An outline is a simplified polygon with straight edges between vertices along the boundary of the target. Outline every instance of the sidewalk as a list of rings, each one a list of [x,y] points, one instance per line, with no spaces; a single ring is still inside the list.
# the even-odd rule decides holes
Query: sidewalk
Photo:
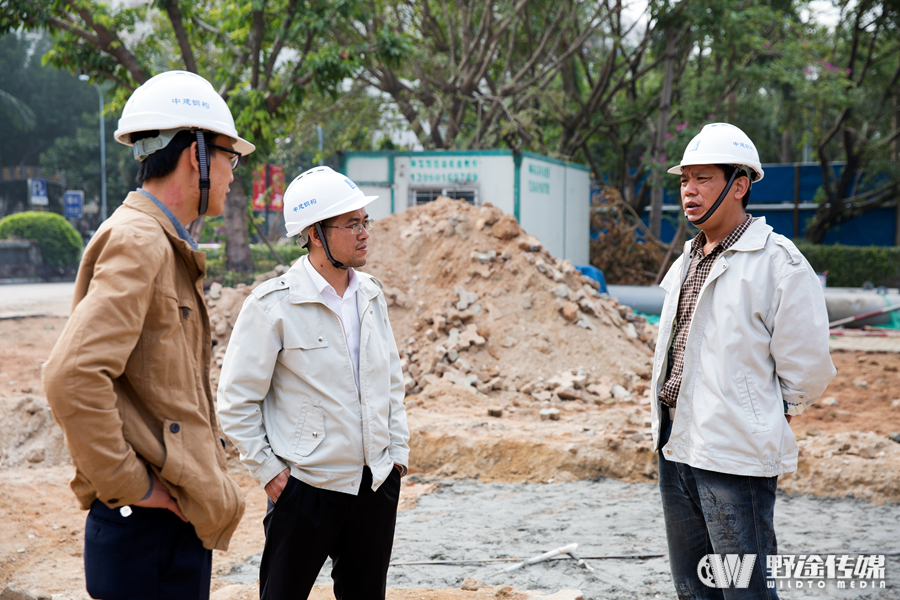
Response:
[[[75,286],[74,282],[60,282],[58,283],[29,283],[0,285],[0,319],[6,319],[39,316],[49,316],[68,317]]]

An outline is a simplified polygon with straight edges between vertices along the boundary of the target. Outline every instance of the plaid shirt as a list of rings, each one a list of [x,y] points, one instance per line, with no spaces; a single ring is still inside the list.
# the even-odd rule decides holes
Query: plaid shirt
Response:
[[[670,407],[675,407],[682,381],[685,347],[689,332],[689,327],[700,291],[710,272],[718,256],[730,247],[742,236],[754,219],[748,214],[745,220],[707,255],[703,255],[703,247],[706,242],[705,232],[701,231],[691,242],[691,260],[687,276],[681,287],[674,327],[674,340],[669,350],[668,373],[659,395],[660,403]]]

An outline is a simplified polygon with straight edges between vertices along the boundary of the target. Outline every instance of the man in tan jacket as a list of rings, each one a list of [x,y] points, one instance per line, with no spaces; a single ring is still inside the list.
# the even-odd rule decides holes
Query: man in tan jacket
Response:
[[[87,590],[92,597],[105,599],[205,599],[209,597],[212,549],[225,549],[245,509],[240,488],[225,473],[225,455],[209,381],[211,334],[202,288],[206,258],[184,227],[202,214],[221,215],[234,166],[255,147],[238,136],[228,107],[206,80],[192,73],[174,71],[155,76],[135,91],[125,107],[115,139],[133,147],[141,164],[137,180],[143,187],[129,194],[121,207],[100,227],[84,252],[78,275],[70,318],[42,373],[48,401],[64,433],[77,471],[71,485],[83,508],[91,510],[86,521],[84,558]]]

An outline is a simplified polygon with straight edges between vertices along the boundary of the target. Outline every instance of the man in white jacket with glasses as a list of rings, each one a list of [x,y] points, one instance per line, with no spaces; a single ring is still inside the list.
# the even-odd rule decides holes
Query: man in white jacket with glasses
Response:
[[[225,358],[218,390],[218,412],[224,431],[239,450],[241,460],[270,497],[264,524],[266,537],[260,571],[260,596],[269,600],[307,597],[327,556],[332,557],[335,598],[384,598],[402,475],[407,472],[409,449],[402,371],[380,281],[354,269],[366,263],[371,222],[364,207],[376,197],[366,197],[351,180],[327,167],[316,167],[295,178],[283,196],[287,232],[310,250],[288,272],[257,287],[246,301],[237,320]]]
[[[766,586],[767,557],[778,553],[773,521],[777,476],[797,469],[798,447],[788,422],[821,395],[835,374],[828,347],[828,320],[821,286],[815,273],[794,244],[745,212],[752,183],[761,180],[764,173],[754,144],[741,130],[733,125],[718,123],[705,126],[686,148],[682,162],[668,171],[681,176],[681,201],[686,219],[700,230],[660,284],[667,293],[661,317],[651,387],[657,400],[651,404],[654,447],[659,453],[659,479],[674,586],[679,599],[710,598],[743,599],[777,598],[776,591]]]

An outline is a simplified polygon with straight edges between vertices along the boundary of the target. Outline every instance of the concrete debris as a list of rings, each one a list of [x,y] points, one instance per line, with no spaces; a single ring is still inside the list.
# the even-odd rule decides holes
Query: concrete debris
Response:
[[[482,264],[489,264],[498,254],[493,250],[489,250],[488,252],[480,253],[482,252],[472,251],[470,254],[471,257],[476,260]]]
[[[471,577],[466,577],[461,585],[461,589],[465,591],[475,591],[484,588],[489,586],[484,582]]]
[[[580,313],[578,304],[571,302],[566,302],[561,309],[561,313],[565,319],[571,322],[578,320]]]
[[[589,403],[600,405],[614,397],[619,402],[640,396],[649,378],[656,328],[612,298],[598,293],[593,281],[577,271],[570,261],[553,257],[535,236],[524,233],[514,217],[487,203],[478,207],[446,198],[440,199],[379,220],[379,231],[369,239],[369,261],[363,270],[382,280],[403,370],[403,384],[407,396],[415,396],[442,382],[450,382],[455,389],[502,401]],[[236,315],[254,286],[222,287],[214,282],[209,291],[214,363],[210,380],[216,385]],[[258,278],[257,284],[285,273],[279,268]],[[587,364],[594,370],[573,366]]]
[[[479,297],[477,293],[473,292],[467,292],[463,287],[457,287],[455,291],[459,298],[459,300],[456,305],[458,310],[463,311],[476,302]]]
[[[620,385],[613,385],[610,390],[613,397],[617,401],[622,402],[631,400],[631,393]]]
[[[50,597],[47,595],[38,596],[25,589],[14,589],[11,584],[0,592],[0,600],[43,600]]]
[[[829,396],[824,398],[820,401],[822,405],[827,406],[839,406],[839,403],[836,398],[832,397]]]
[[[494,237],[503,240],[508,240],[518,236],[520,234],[521,230],[517,221],[513,215],[504,214],[492,227],[492,233]]]
[[[560,418],[560,410],[556,408],[547,408],[539,410],[539,415],[541,420],[549,420],[558,421]]]

